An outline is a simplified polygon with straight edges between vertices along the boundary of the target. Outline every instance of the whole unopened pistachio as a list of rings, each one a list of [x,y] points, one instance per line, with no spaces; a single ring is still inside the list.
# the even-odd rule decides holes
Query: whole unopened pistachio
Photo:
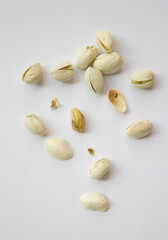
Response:
[[[92,61],[96,58],[98,50],[95,46],[85,46],[81,48],[77,54],[76,61],[76,67],[80,69],[86,69]]]
[[[72,151],[70,147],[67,142],[63,139],[55,137],[56,138],[52,138],[48,140],[47,140],[45,145],[47,150],[50,155],[57,159],[64,160],[66,160],[72,157]]]
[[[39,117],[34,114],[28,114],[30,115],[26,115],[24,118],[24,123],[28,130],[32,133],[36,135],[44,135],[46,132],[46,128],[44,124]]]
[[[111,88],[108,92],[107,96],[109,101],[117,111],[122,112],[126,112],[127,110],[127,106],[125,101],[122,95],[119,91],[112,89]]]
[[[22,80],[28,84],[36,83],[42,78],[43,72],[42,68],[40,64],[41,63],[36,63],[30,66],[30,67],[26,69],[22,76]]]
[[[152,129],[152,123],[148,120],[140,120],[136,121],[129,125],[126,129],[126,134],[131,137],[136,138],[142,138],[150,134]]]
[[[74,75],[74,69],[72,67],[71,63],[67,61],[60,61],[53,65],[50,71],[50,72],[54,79],[58,80],[59,81],[67,81],[71,79]]]
[[[96,93],[101,93],[103,90],[104,85],[104,81],[102,73],[97,69],[95,68],[90,67],[86,70],[85,75],[85,80],[90,90],[91,90]]]
[[[109,160],[105,158],[103,158],[99,160],[94,162],[91,166],[89,172],[90,176],[95,179],[99,179],[103,177],[110,169],[110,165],[111,165]]]
[[[131,84],[134,86],[141,88],[148,88],[152,86],[154,81],[154,75],[152,71],[148,70],[139,70],[132,74],[130,78],[131,78]]]
[[[93,67],[99,69],[102,73],[107,74],[111,74],[117,72],[121,67],[123,63],[122,57],[117,53],[115,52],[111,52],[113,53],[105,53],[98,56],[95,60],[93,64]]]
[[[107,53],[111,53],[113,48],[113,39],[112,35],[108,32],[104,31],[100,31],[96,32],[96,40],[99,48],[102,52]]]
[[[87,194],[83,194],[80,198],[80,203],[86,208],[90,210],[99,211],[107,211],[109,207],[109,204],[107,198],[101,193],[85,193]]]
[[[78,132],[84,132],[85,126],[85,121],[84,117],[80,111],[76,108],[72,108],[71,111],[71,121],[72,129]]]

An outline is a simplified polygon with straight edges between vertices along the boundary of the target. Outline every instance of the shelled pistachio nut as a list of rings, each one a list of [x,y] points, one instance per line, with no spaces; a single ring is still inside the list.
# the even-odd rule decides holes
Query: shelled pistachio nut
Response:
[[[154,81],[154,75],[152,71],[148,70],[139,70],[137,71],[131,75],[131,84],[136,87],[143,88],[148,88],[152,86]]]
[[[97,69],[95,68],[90,67],[86,70],[85,75],[85,79],[86,83],[91,91],[95,92],[96,93],[101,93],[103,90],[104,85],[104,81],[102,73]]]
[[[73,78],[74,74],[74,69],[72,67],[71,63],[68,61],[60,61],[53,65],[51,69],[50,68],[50,72],[54,79],[58,80],[59,81],[67,81]]]
[[[91,177],[91,178],[98,179],[102,178],[110,169],[111,164],[109,160],[105,158],[103,158],[99,160],[94,162],[91,166],[89,172],[89,173]]]
[[[107,198],[101,193],[85,193],[87,194],[83,194],[80,198],[80,202],[83,206],[84,207],[90,210],[99,211],[107,211],[109,207],[109,204]]]
[[[99,48],[102,52],[107,53],[111,53],[113,48],[113,39],[112,35],[108,32],[104,31],[100,31],[96,32],[96,40]]]
[[[94,67],[98,69],[104,74],[112,74],[118,71],[121,67],[123,63],[122,57],[117,53],[115,52],[111,52],[113,53],[105,53],[98,56],[95,60],[93,64],[93,68]]]
[[[80,69],[86,69],[92,61],[96,58],[98,50],[95,46],[85,46],[81,48],[77,54],[76,61],[76,67]]]
[[[26,69],[22,76],[22,80],[26,83],[29,84],[36,83],[42,78],[43,72],[42,68],[40,64],[41,63],[36,63],[30,66],[30,67]]]
[[[71,121],[72,129],[78,132],[84,132],[85,126],[85,121],[84,117],[80,111],[76,108],[72,108],[71,111]]]
[[[24,123],[28,130],[32,133],[36,135],[44,135],[46,132],[46,128],[44,124],[39,117],[34,114],[28,114],[30,115],[26,115],[24,118]]]
[[[140,120],[136,121],[129,125],[126,129],[126,134],[131,137],[136,138],[142,138],[150,134],[152,130],[152,123],[148,120]]]
[[[70,147],[67,142],[63,139],[56,137],[54,138],[52,138],[47,140],[45,145],[47,150],[50,155],[57,159],[64,160],[66,160],[72,157],[72,151]]]
[[[109,101],[117,111],[122,112],[123,112],[123,113],[127,111],[127,106],[125,101],[122,95],[119,91],[112,89],[111,88],[108,92],[107,96]]]

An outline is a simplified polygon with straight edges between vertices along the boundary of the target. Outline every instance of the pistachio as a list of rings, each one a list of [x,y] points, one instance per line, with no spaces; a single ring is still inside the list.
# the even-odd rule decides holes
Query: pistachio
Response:
[[[150,134],[150,133],[152,129],[152,123],[148,120],[139,120],[137,121],[136,121],[129,125],[126,129],[126,134],[131,137],[136,138],[142,138]]]
[[[90,90],[96,93],[101,93],[103,90],[104,85],[104,81],[102,73],[97,69],[95,68],[90,67],[86,70],[85,75],[85,80]]]
[[[53,65],[50,71],[50,72],[54,79],[58,80],[59,81],[67,81],[71,79],[74,75],[74,69],[72,67],[71,63],[67,61],[60,61]]]
[[[83,206],[84,207],[90,210],[99,211],[107,211],[109,207],[109,204],[107,198],[101,193],[85,193],[87,194],[83,194],[80,198],[80,202]]]
[[[110,169],[110,165],[111,165],[109,160],[105,158],[103,158],[99,160],[94,162],[91,166],[89,171],[91,178],[98,179],[102,178]]]
[[[122,57],[117,53],[115,52],[111,52],[113,53],[105,53],[98,56],[95,60],[93,64],[93,67],[99,69],[102,73],[107,74],[111,74],[117,72],[121,67],[123,63]]]
[[[108,95],[107,96],[109,101],[117,111],[122,112],[126,112],[127,110],[127,106],[125,101],[122,95],[119,91],[112,89],[111,88],[108,92]]]
[[[30,66],[30,67],[26,69],[22,76],[22,80],[28,84],[36,83],[42,78],[43,72],[42,68],[40,64],[41,63],[36,63]]]
[[[131,78],[131,84],[134,86],[141,88],[148,88],[152,86],[154,81],[154,75],[152,71],[148,70],[139,70],[132,74],[130,78]]]
[[[113,48],[113,39],[112,35],[108,32],[104,31],[100,31],[96,32],[96,40],[99,48],[102,52],[107,53],[111,53]]]
[[[98,50],[95,46],[85,46],[81,48],[77,54],[76,61],[76,67],[80,69],[86,69],[92,61],[96,58]]]
[[[63,139],[55,137],[56,138],[52,138],[48,140],[47,140],[45,145],[47,150],[50,155],[57,159],[64,160],[66,160],[72,157],[72,151],[70,147],[67,142]]]
[[[85,121],[84,117],[80,111],[76,108],[72,108],[71,111],[71,121],[72,129],[78,132],[84,132],[85,125]]]
[[[44,124],[39,117],[34,114],[28,114],[30,115],[26,115],[24,118],[24,123],[28,130],[32,133],[36,135],[44,135],[46,132],[46,128]]]

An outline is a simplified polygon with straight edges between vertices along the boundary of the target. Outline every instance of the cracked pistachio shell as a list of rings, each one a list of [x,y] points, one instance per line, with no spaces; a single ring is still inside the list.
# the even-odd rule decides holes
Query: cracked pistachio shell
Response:
[[[72,151],[70,147],[67,142],[63,139],[55,137],[56,138],[52,138],[47,140],[45,145],[47,150],[50,155],[57,159],[64,160],[66,160],[72,157]]]
[[[108,32],[104,31],[100,31],[96,32],[96,40],[99,48],[102,52],[107,53],[111,53],[113,48],[113,39],[112,35]]]
[[[109,204],[107,198],[101,193],[85,193],[87,194],[83,194],[80,198],[80,202],[82,205],[84,207],[90,210],[99,211],[107,211],[109,207]]]
[[[131,84],[136,87],[143,88],[148,88],[152,86],[154,81],[154,75],[152,71],[148,70],[139,70],[137,71],[131,75]]]
[[[46,128],[44,124],[39,117],[34,114],[28,114],[30,115],[26,115],[24,118],[24,123],[28,130],[32,133],[36,135],[44,135],[46,132]]]
[[[126,134],[131,137],[136,138],[142,138],[150,134],[152,129],[152,123],[148,120],[140,120],[136,121],[129,125],[126,129]]]
[[[95,46],[85,46],[81,48],[77,54],[76,61],[76,67],[80,69],[86,69],[92,61],[96,58],[98,50]]]
[[[85,126],[85,121],[84,117],[80,111],[76,108],[72,108],[71,111],[71,121],[72,129],[78,132],[84,132]]]
[[[95,68],[90,67],[86,70],[85,75],[85,79],[86,83],[91,91],[95,92],[96,93],[101,93],[103,90],[104,85],[104,81],[102,73],[97,69]]]
[[[122,95],[119,91],[112,89],[111,88],[108,92],[108,95],[107,96],[109,101],[117,111],[122,112],[123,112],[123,113],[127,111],[127,106],[125,101]]]
[[[67,61],[60,61],[53,65],[51,69],[50,68],[50,72],[54,79],[58,80],[59,81],[67,81],[73,78],[74,74],[74,69],[72,67],[71,63]]]
[[[26,83],[29,84],[36,83],[42,78],[43,72],[42,68],[40,64],[41,63],[36,63],[30,66],[30,67],[26,69],[22,76],[22,80]]]
[[[91,178],[98,179],[102,178],[110,169],[110,167],[111,165],[109,160],[105,158],[103,158],[99,160],[94,162],[91,166],[89,172],[89,173],[91,177]]]
[[[115,52],[111,52],[113,53],[105,53],[98,56],[95,60],[93,64],[93,67],[98,69],[104,74],[112,74],[118,71],[121,67],[123,63],[122,57],[117,53]]]

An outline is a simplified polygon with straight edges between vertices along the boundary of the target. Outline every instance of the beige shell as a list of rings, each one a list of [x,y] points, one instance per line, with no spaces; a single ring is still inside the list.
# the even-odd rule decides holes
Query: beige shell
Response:
[[[36,83],[42,78],[43,72],[42,68],[40,64],[41,63],[36,63],[30,66],[30,67],[26,69],[22,76],[22,80],[26,83],[29,84]]]
[[[101,179],[110,169],[111,164],[109,160],[105,158],[102,158],[102,159],[95,161],[91,166],[89,170],[89,175],[90,173],[91,178],[97,179]]]
[[[122,57],[117,53],[115,52],[111,52],[113,53],[105,53],[98,56],[95,60],[93,64],[93,67],[98,69],[104,74],[112,74],[118,71],[121,67],[123,63]]]
[[[88,86],[90,90],[96,93],[101,93],[103,90],[104,85],[104,81],[102,73],[97,69],[95,68],[90,67],[86,70],[85,75],[85,81]]]
[[[154,81],[154,75],[152,71],[148,70],[139,70],[137,71],[131,75],[131,84],[136,87],[141,88],[148,88],[152,86]]]
[[[138,120],[129,125],[126,129],[126,134],[131,137],[136,138],[142,138],[150,134],[152,130],[152,123],[148,120]]]
[[[90,210],[97,211],[107,211],[109,207],[109,204],[107,198],[101,193],[85,193],[87,194],[83,194],[80,198],[80,202],[83,206],[84,207]]]
[[[122,112],[123,112],[123,113],[127,111],[127,106],[125,101],[122,95],[119,91],[112,89],[111,88],[108,92],[108,95],[107,96],[109,101],[117,111]]]
[[[100,31],[96,32],[96,40],[99,48],[102,52],[107,53],[111,53],[113,48],[113,39],[112,35],[108,32],[104,31]]]
[[[71,121],[72,129],[78,132],[84,132],[85,126],[85,121],[84,117],[80,111],[76,108],[72,108],[71,111]]]
[[[72,68],[72,64],[68,61],[60,61],[53,65],[50,71],[50,72],[54,79],[58,80],[59,81],[67,81],[73,78],[74,74],[74,69]]]
[[[72,157],[72,151],[70,147],[67,142],[63,139],[56,137],[54,138],[52,138],[47,140],[45,145],[47,150],[50,155],[57,159],[64,160],[66,160]]]
[[[96,58],[98,50],[95,46],[85,46],[81,48],[77,54],[76,61],[76,67],[80,69],[86,69],[92,61]]]
[[[39,117],[34,114],[28,114],[30,115],[26,115],[24,118],[24,123],[28,130],[32,133],[36,135],[44,135],[46,132],[46,128],[44,124]]]

